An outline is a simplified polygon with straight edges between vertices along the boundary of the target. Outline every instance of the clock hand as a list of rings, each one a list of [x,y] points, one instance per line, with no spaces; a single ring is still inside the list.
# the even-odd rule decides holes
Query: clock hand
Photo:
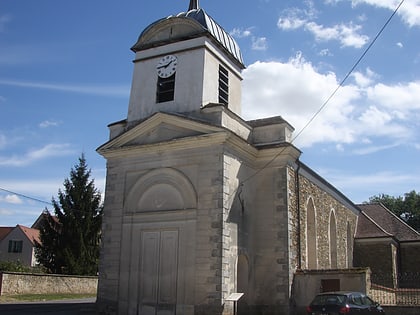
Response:
[[[166,68],[174,61],[169,61],[167,64],[158,66],[157,69]]]

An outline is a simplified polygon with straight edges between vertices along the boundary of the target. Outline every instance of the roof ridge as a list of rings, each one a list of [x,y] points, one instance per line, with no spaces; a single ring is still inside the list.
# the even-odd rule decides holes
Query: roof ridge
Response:
[[[368,215],[365,211],[361,210],[361,213],[372,223],[381,231],[386,234],[392,237],[395,237],[395,235],[388,232],[383,228],[372,218]]]
[[[420,233],[417,231],[412,227],[405,221],[400,217],[398,216],[384,205],[380,202],[378,202],[379,205],[384,208],[387,212],[393,216],[401,223],[407,227],[420,237]]]
[[[383,203],[379,202],[372,202],[370,203],[359,204],[358,206],[367,217],[371,218],[371,222],[372,221],[383,230],[390,231],[386,233],[393,235],[399,241],[420,240],[420,233],[413,228],[406,222],[396,214],[386,207]],[[368,216],[367,213],[374,215],[372,216]]]

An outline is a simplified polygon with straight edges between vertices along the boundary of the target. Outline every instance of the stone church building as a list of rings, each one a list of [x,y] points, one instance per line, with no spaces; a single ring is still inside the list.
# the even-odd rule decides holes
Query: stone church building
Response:
[[[289,314],[295,271],[306,269],[346,269],[353,265],[353,241],[359,209],[341,193],[299,160],[301,151],[291,143],[293,127],[279,116],[249,121],[241,119],[241,72],[245,67],[239,47],[233,38],[194,1],[190,0],[188,11],[153,22],[141,34],[132,49],[135,54],[133,78],[127,118],[109,125],[110,139],[97,150],[107,161],[107,171],[102,246],[99,275],[98,306],[103,314],[177,315],[225,315],[233,293],[243,293],[238,302],[243,314]]]

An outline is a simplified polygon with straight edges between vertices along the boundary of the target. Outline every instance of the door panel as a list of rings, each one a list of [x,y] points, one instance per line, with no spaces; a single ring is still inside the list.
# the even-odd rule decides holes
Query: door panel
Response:
[[[141,303],[144,304],[155,303],[157,296],[157,289],[158,265],[157,263],[159,255],[159,232],[144,232],[142,238],[141,267],[140,278],[141,276]]]
[[[178,230],[173,230],[167,231],[163,231],[143,231],[141,234],[141,249],[139,281],[140,281],[139,312],[140,315],[175,315],[176,304],[178,264]]]
[[[163,231],[161,234],[160,268],[159,275],[159,288],[158,311],[157,315],[166,315],[175,314],[176,303],[178,258],[178,231]]]

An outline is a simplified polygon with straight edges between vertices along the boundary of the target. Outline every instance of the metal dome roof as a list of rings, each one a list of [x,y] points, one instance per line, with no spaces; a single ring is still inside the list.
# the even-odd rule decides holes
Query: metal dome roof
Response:
[[[199,35],[203,33],[210,34],[243,68],[244,64],[240,49],[234,38],[227,32],[211,17],[200,7],[199,9],[198,0],[191,0],[188,11],[180,13],[176,15],[171,15],[165,18],[163,18],[149,25],[141,34],[136,44],[131,48],[135,52],[142,48],[147,47],[147,33],[157,25],[162,23],[171,21],[171,19],[185,19],[194,21],[194,24],[198,23],[198,27],[202,30],[197,30],[193,33],[189,34],[189,36],[194,35]]]
[[[193,8],[186,12],[179,13],[176,17],[184,17],[188,18],[193,19],[200,23],[206,31],[207,31],[231,54],[243,65],[243,60],[242,55],[240,49],[238,45],[232,36],[227,32],[210,16],[201,8]]]

